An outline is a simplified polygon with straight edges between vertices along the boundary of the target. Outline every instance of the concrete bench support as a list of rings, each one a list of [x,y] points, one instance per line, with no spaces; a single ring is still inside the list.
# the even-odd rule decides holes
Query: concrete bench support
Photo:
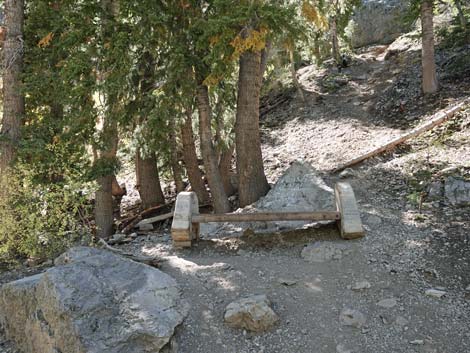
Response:
[[[173,247],[178,248],[191,247],[193,242],[199,238],[199,223],[192,223],[192,217],[199,214],[199,209],[197,195],[193,192],[182,192],[177,195],[171,231],[173,242]]]
[[[342,238],[347,239],[354,239],[363,237],[365,233],[362,224],[359,211],[353,189],[349,183],[340,182],[335,185],[335,198],[338,212],[341,214],[341,218],[338,223]]]

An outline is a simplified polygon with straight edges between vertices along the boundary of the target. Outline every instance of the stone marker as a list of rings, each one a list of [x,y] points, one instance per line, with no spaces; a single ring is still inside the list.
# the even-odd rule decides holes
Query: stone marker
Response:
[[[353,190],[350,184],[343,182],[338,182],[335,186],[335,194],[337,209],[341,214],[341,222],[340,226],[341,236],[345,239],[353,239],[363,237],[365,233],[362,224],[359,211]]]
[[[171,230],[174,247],[178,248],[185,247],[191,247],[193,240],[199,239],[199,224],[192,223],[192,216],[199,213],[198,199],[194,192],[180,192],[177,197]]]
[[[188,311],[188,306],[182,301],[180,291],[174,279],[162,272],[149,266],[129,260],[107,251],[84,247],[78,247],[70,250],[56,260],[56,266],[43,273],[6,284],[0,288],[0,324],[7,338],[15,342],[22,353],[130,353],[159,352],[168,345],[177,326],[181,324]]]
[[[255,332],[260,332],[268,330],[277,323],[279,319],[275,312],[270,307],[271,304],[266,295],[252,295],[254,296],[245,297],[229,304],[226,309],[224,317],[225,323],[231,327],[244,329]]]

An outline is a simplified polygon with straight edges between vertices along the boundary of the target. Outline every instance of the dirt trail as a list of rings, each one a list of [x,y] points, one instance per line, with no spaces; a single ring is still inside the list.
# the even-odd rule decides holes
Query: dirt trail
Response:
[[[367,234],[364,239],[344,242],[334,227],[289,233],[202,241],[195,249],[173,252],[168,233],[151,236],[142,242],[142,251],[168,259],[161,268],[177,279],[192,307],[190,315],[178,334],[179,353],[210,352],[322,353],[341,352],[372,353],[407,352],[465,353],[470,351],[470,298],[469,287],[470,246],[469,242],[470,224],[468,208],[453,209],[441,204],[425,203],[421,211],[407,199],[410,193],[410,170],[422,164],[445,166],[470,167],[464,163],[470,159],[470,119],[468,110],[448,124],[460,124],[467,128],[447,133],[445,143],[436,145],[432,133],[389,155],[382,156],[356,167],[349,179],[356,192]],[[393,74],[389,63],[373,59],[375,53],[365,53],[361,61],[345,72],[350,77],[356,77],[333,93],[322,94],[322,99],[304,103],[295,98],[263,118],[263,152],[270,181],[275,181],[294,159],[304,159],[320,170],[327,170],[403,132],[397,125],[419,122],[419,118],[410,120],[417,112],[410,109],[410,114],[401,116],[398,122],[377,119],[372,108],[380,98],[378,87],[383,90],[394,83],[385,81]],[[281,319],[278,327],[268,333],[257,335],[228,328],[223,322],[224,309],[232,301],[249,294],[267,294]],[[313,242],[347,247],[341,258],[321,263],[306,262],[301,256],[302,249]],[[341,325],[339,315],[343,308],[358,310],[366,316],[366,325],[359,329]],[[298,72],[306,90],[315,90],[325,73],[309,72],[307,68]],[[437,288],[447,293],[441,298],[426,296],[425,290]],[[352,290],[356,282],[369,281],[370,288],[359,291]],[[325,175],[326,180],[332,185],[338,177]]]
[[[353,241],[343,241],[334,226],[289,233],[202,241],[191,250],[173,251],[168,230],[149,233],[122,247],[126,250],[161,256],[165,261],[160,268],[177,279],[191,307],[189,316],[177,333],[178,353],[336,353],[409,353],[413,352],[456,353],[470,353],[470,294],[467,288],[470,284],[470,220],[468,208],[454,209],[439,203],[425,203],[420,214],[417,206],[409,201],[411,171],[418,166],[438,165],[442,167],[450,165],[466,170],[470,155],[470,111],[468,110],[448,123],[461,126],[460,130],[448,130],[444,140],[430,134],[389,155],[376,158],[355,168],[348,180],[354,187],[367,233],[365,238]],[[391,121],[376,115],[376,106],[383,98],[381,94],[394,85],[396,64],[380,60],[379,53],[370,51],[356,58],[353,65],[340,74],[346,77],[333,84],[332,92],[322,92],[319,100],[320,85],[331,72],[319,72],[310,67],[298,71],[305,90],[318,92],[309,94],[307,103],[294,99],[263,117],[263,152],[267,173],[271,182],[275,181],[294,159],[305,159],[320,171],[326,171],[402,133],[404,124],[416,123],[423,114],[417,116],[420,102],[414,110],[405,103],[406,113]],[[231,302],[247,294],[267,294],[280,318],[280,324],[268,333],[256,335],[229,328],[223,322],[224,309]],[[312,242],[346,247],[340,258],[318,263],[308,262],[301,257],[301,251]],[[339,315],[343,308],[358,310],[366,316],[366,324],[360,329],[341,325]],[[441,298],[426,296],[425,291],[432,288],[444,290],[446,294]],[[357,291],[352,288],[360,281],[370,282],[370,288]],[[337,180],[337,176],[324,175],[330,186]],[[468,92],[470,84],[463,82],[459,92]],[[428,110],[439,108],[440,102],[433,102]],[[398,104],[390,108],[401,110]]]

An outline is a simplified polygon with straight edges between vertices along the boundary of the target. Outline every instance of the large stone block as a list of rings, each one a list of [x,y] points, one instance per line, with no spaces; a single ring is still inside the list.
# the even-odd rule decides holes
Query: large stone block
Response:
[[[199,213],[199,209],[197,195],[193,192],[180,192],[177,197],[171,230],[174,247],[190,247],[193,240],[196,240],[199,236],[199,224],[192,223],[192,216]]]
[[[41,274],[6,284],[0,288],[0,323],[8,338],[14,341],[23,353],[129,353],[158,352],[168,345],[176,327],[181,324],[187,313],[188,307],[182,300],[180,291],[174,279],[157,269],[126,259],[107,251],[84,247],[78,247],[72,249],[57,259],[56,266]]]

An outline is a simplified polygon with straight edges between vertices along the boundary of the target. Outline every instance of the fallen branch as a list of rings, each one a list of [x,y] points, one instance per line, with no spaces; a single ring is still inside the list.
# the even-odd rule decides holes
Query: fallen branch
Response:
[[[166,208],[171,209],[174,202],[172,202],[168,204],[165,204],[153,207],[147,209],[138,214],[128,218],[122,221],[122,225],[121,232],[126,234],[127,233],[131,231],[137,224],[149,215],[155,212]]]
[[[394,148],[398,145],[431,129],[452,117],[470,103],[470,98],[467,98],[450,108],[439,111],[428,121],[421,125],[413,129],[409,132],[385,144],[338,167],[331,171],[335,173],[357,164],[367,159]]]
[[[153,267],[159,267],[159,262],[157,258],[155,257],[146,256],[142,255],[136,255],[129,253],[124,252],[120,249],[115,248],[106,243],[103,239],[99,239],[98,242],[100,244],[107,250],[127,258],[134,261],[146,264]]]
[[[141,225],[150,224],[151,224],[163,221],[173,217],[173,212],[169,212],[169,213],[145,219],[142,220],[135,225],[136,227],[140,227]]]

